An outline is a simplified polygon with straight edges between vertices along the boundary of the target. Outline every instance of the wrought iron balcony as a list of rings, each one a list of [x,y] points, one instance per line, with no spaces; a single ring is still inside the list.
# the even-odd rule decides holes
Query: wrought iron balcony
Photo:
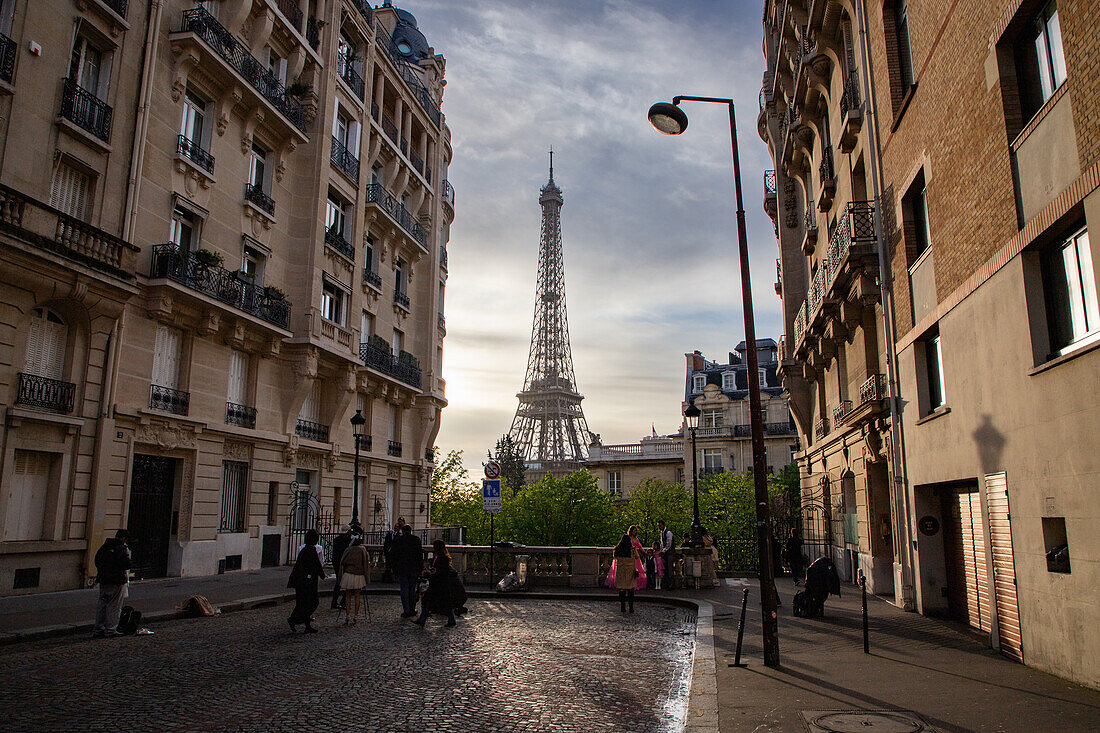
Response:
[[[848,414],[852,411],[853,405],[852,400],[844,400],[837,405],[833,410],[833,425],[839,425],[843,424]]]
[[[395,289],[394,294],[394,303],[408,311],[410,308],[410,300],[407,293]]]
[[[440,246],[440,264],[441,268],[445,270],[448,269],[448,253],[446,247]]]
[[[36,246],[105,272],[128,279],[133,277],[134,260],[139,248],[121,239],[6,186],[0,185],[0,223],[24,232],[23,239]]]
[[[329,426],[309,421],[302,419],[298,419],[295,428],[295,434],[302,438],[318,442],[329,442]]]
[[[230,402],[226,402],[226,415],[225,420],[226,424],[252,429],[254,429],[256,424],[256,416],[257,412],[256,408]]]
[[[734,433],[734,437],[742,438],[751,437],[751,424],[740,424],[733,427]]]
[[[0,34],[0,79],[10,83],[14,81],[14,69],[17,46],[13,40],[5,35]]]
[[[776,259],[776,280],[774,284],[775,291],[777,295],[782,295],[782,274],[781,259]]]
[[[815,423],[815,438],[819,441],[829,434],[830,430],[829,420],[822,418]]]
[[[189,392],[152,384],[150,390],[150,396],[149,405],[150,409],[155,409],[183,416],[188,415],[189,405]]]
[[[333,165],[355,183],[358,183],[359,177],[359,160],[345,146],[335,135],[332,139],[330,154],[330,159]]]
[[[392,457],[401,457],[403,447],[401,442],[389,440],[387,448],[387,454]]]
[[[822,151],[821,162],[819,169],[820,177],[820,181],[823,187],[831,183],[835,187],[835,183],[836,175],[834,166],[832,146],[825,146]]]
[[[396,145],[398,142],[400,137],[395,124],[385,112],[381,112],[381,125],[386,136]]]
[[[372,449],[372,436],[370,435],[365,434],[357,436],[357,439],[359,450],[365,452],[370,452]]]
[[[888,395],[886,375],[882,374],[874,374],[865,381],[860,387],[860,401],[862,405],[872,401],[886,399]]]
[[[215,159],[210,153],[181,133],[178,137],[177,150],[178,155],[185,157],[207,172],[212,173]]]
[[[318,26],[316,18],[312,17],[307,19],[306,30],[306,39],[312,49],[316,51],[318,49],[320,38],[320,27]]]
[[[795,426],[792,422],[769,423],[764,423],[765,435],[794,435],[796,432]]]
[[[112,108],[90,91],[83,88],[73,78],[67,78],[64,82],[60,115],[104,142],[109,142],[111,132],[113,115]]]
[[[273,199],[265,193],[261,186],[250,183],[246,183],[245,192],[245,200],[249,201],[270,215],[274,216],[275,210],[275,203]]]
[[[453,209],[455,202],[455,192],[452,184],[448,180],[444,179],[442,183],[442,191],[441,195],[444,202],[449,204]]]
[[[303,14],[295,0],[278,0],[278,5],[279,9],[295,29],[300,33],[302,30],[302,22]]]
[[[764,188],[764,194],[765,198],[774,198],[777,194],[777,187],[776,170],[767,170],[763,172]]]
[[[18,389],[15,403],[62,414],[69,414],[74,410],[75,384],[25,373],[18,373]]]
[[[403,203],[391,194],[379,183],[372,183],[367,188],[367,202],[376,204],[416,241],[423,247],[427,249],[427,231],[406,208]]]
[[[410,149],[408,155],[410,161],[417,172],[423,175],[424,173],[424,162],[420,155],[416,151],[415,149]]]
[[[372,101],[370,105],[370,112],[371,116],[376,122],[380,122],[380,110],[379,106],[377,102]]]
[[[128,10],[129,0],[104,0],[106,5],[121,18],[125,19]]]
[[[363,269],[363,283],[371,286],[376,289],[381,290],[382,282],[380,275],[368,266]]]
[[[354,93],[361,101],[365,101],[365,85],[364,80],[360,74],[356,71],[353,64],[349,62],[346,58],[341,56],[338,60],[337,68],[338,74],[342,80]]]
[[[283,83],[252,55],[246,47],[201,6],[184,11],[181,32],[191,32],[201,39],[252,86],[256,92],[270,103],[299,130],[305,134],[305,115],[303,106],[298,100],[288,94]],[[310,30],[317,33],[315,21],[311,17],[307,37]],[[314,38],[310,38],[310,43],[314,46]]]
[[[425,450],[425,460],[430,461],[434,461],[434,448],[431,446],[427,446]]]
[[[324,240],[326,244],[353,261],[355,257],[355,251],[353,245],[344,238],[343,234],[330,227],[325,233]]]
[[[421,385],[421,371],[418,366],[403,362],[393,354],[388,346],[383,346],[384,341],[380,343],[368,341],[360,343],[360,357],[366,366],[370,367],[419,389]]]
[[[841,97],[840,104],[841,113],[845,114],[850,111],[859,109],[861,104],[858,82],[858,77],[851,71],[849,77],[845,80],[843,93]]]
[[[445,330],[446,326],[445,317],[440,311],[437,315],[437,319],[438,327]]]
[[[191,253],[180,250],[174,243],[153,246],[150,273],[150,278],[166,278],[207,295],[284,329],[289,327],[291,304],[270,289],[261,287],[240,278],[236,273],[216,265],[200,263]]]
[[[431,95],[421,80],[416,66],[409,63],[391,43],[386,46],[390,58],[400,75],[431,121],[437,128],[441,126],[442,118],[441,112],[432,99]]]
[[[353,3],[357,8],[366,22],[368,26],[373,26],[373,11],[368,1],[366,0],[353,0]]]

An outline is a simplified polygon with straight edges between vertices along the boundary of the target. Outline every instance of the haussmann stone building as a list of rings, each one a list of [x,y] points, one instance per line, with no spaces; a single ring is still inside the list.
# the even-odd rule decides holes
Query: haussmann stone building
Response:
[[[366,528],[386,526],[398,515],[426,527],[431,450],[445,402],[441,369],[446,249],[455,196],[447,178],[451,137],[440,111],[445,66],[407,11],[353,0],[152,0],[8,0],[0,4],[0,387],[5,405],[0,437],[0,594],[82,587],[95,575],[91,557],[105,536],[124,526],[130,530],[136,577],[199,575],[287,562],[306,524],[351,520],[355,445],[349,420],[358,409],[367,419],[361,442],[359,516]]]
[[[842,568],[865,571],[873,590],[921,613],[954,617],[972,626],[1007,656],[1091,686],[1100,685],[1100,596],[1097,592],[1100,535],[1095,530],[1100,454],[1100,319],[1096,289],[1099,253],[1090,246],[1090,230],[1100,226],[1100,5],[1089,0],[1000,0],[979,3],[833,0],[767,0],[764,15],[765,73],[759,125],[776,165],[765,177],[765,206],[776,222],[785,327],[780,364],[803,448],[799,454],[805,506],[827,516],[826,543]]]

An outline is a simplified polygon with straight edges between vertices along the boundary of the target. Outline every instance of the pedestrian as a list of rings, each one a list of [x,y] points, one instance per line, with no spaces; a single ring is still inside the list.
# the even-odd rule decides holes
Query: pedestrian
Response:
[[[340,582],[346,593],[351,593],[351,602],[345,601],[345,625],[356,624],[360,605],[360,591],[366,587],[366,576],[368,571],[369,559],[362,537],[356,537],[352,542],[352,546],[344,552],[340,562]],[[351,609],[354,603],[354,611]]]
[[[340,565],[344,553],[352,543],[352,529],[350,525],[344,525],[340,534],[333,540],[332,549],[332,563],[334,575],[336,579],[332,594],[331,609],[344,609],[346,604],[346,593],[343,593],[342,575]]]
[[[107,538],[96,553],[94,560],[97,571],[96,581],[99,586],[99,591],[94,629],[92,634],[93,638],[121,636],[118,627],[122,604],[128,595],[128,570],[131,566],[131,554],[127,544],[128,534],[127,529],[118,529],[113,538]]]
[[[663,562],[663,573],[664,587],[671,590],[673,588],[672,577],[672,572],[674,547],[674,540],[672,531],[666,526],[663,520],[658,520],[658,538],[660,545],[660,555]],[[658,589],[662,584],[658,582]]]
[[[650,573],[647,565],[647,582],[647,588],[657,589],[661,589],[662,584],[662,580],[665,574],[664,561],[660,548],[660,542],[654,542],[651,552],[651,558],[653,565],[652,573]]]
[[[796,586],[800,585],[803,577],[805,566],[805,557],[803,553],[803,541],[798,527],[792,527],[784,549],[784,555]]]
[[[719,562],[719,553],[713,538],[705,528],[701,528],[702,542],[703,548],[709,552],[711,556],[711,561],[710,584],[714,587],[720,586],[720,582],[717,575],[717,571]]]
[[[428,588],[421,600],[422,608],[420,617],[414,622],[423,629],[430,613],[446,614],[448,619],[445,627],[454,627],[456,622],[451,590],[451,558],[442,539],[438,539],[433,542],[434,557],[431,568],[428,572],[429,580]]]
[[[412,533],[412,527],[407,524],[402,527],[402,535],[396,540],[393,553],[394,567],[397,576],[403,610],[401,618],[409,618],[416,615],[417,596],[416,595],[418,579],[424,568],[423,547],[420,537]]]
[[[313,613],[319,605],[318,588],[318,581],[327,577],[324,572],[322,551],[318,545],[319,537],[317,530],[311,529],[305,533],[305,543],[301,546],[289,579],[287,588],[295,588],[295,606],[287,622],[294,633],[298,624],[305,624],[305,633],[316,633],[317,629],[311,625]]]
[[[621,612],[626,614],[629,601],[629,612],[634,613],[634,605],[635,590],[639,573],[635,567],[640,560],[638,550],[635,546],[631,535],[637,533],[637,526],[631,525],[627,533],[623,535],[614,549],[615,578],[614,585],[619,597]]]
[[[383,582],[393,582],[394,575],[393,570],[393,548],[395,540],[401,535],[401,530],[405,523],[404,517],[399,517],[389,532],[387,532],[383,540],[383,555],[384,563]]]

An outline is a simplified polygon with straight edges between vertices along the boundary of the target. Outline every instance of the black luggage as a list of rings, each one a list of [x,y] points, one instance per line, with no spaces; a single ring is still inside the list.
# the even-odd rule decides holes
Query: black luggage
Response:
[[[140,625],[142,614],[131,606],[127,605],[121,609],[117,630],[122,634],[127,635],[135,635]]]
[[[809,607],[805,591],[800,591],[793,597],[792,608],[794,616],[804,618],[809,616]]]

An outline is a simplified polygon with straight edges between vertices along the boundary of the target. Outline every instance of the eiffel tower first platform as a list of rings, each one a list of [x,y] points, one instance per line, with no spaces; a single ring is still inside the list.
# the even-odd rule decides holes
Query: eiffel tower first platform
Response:
[[[553,154],[551,150],[549,181],[541,190],[542,220],[536,297],[529,358],[523,391],[517,394],[519,404],[509,433],[527,461],[526,481],[537,481],[547,473],[562,476],[580,468],[587,457],[587,448],[591,439],[581,406],[582,396],[577,390],[571,354],[567,315],[560,221],[560,211],[563,204],[562,192],[553,180]]]

